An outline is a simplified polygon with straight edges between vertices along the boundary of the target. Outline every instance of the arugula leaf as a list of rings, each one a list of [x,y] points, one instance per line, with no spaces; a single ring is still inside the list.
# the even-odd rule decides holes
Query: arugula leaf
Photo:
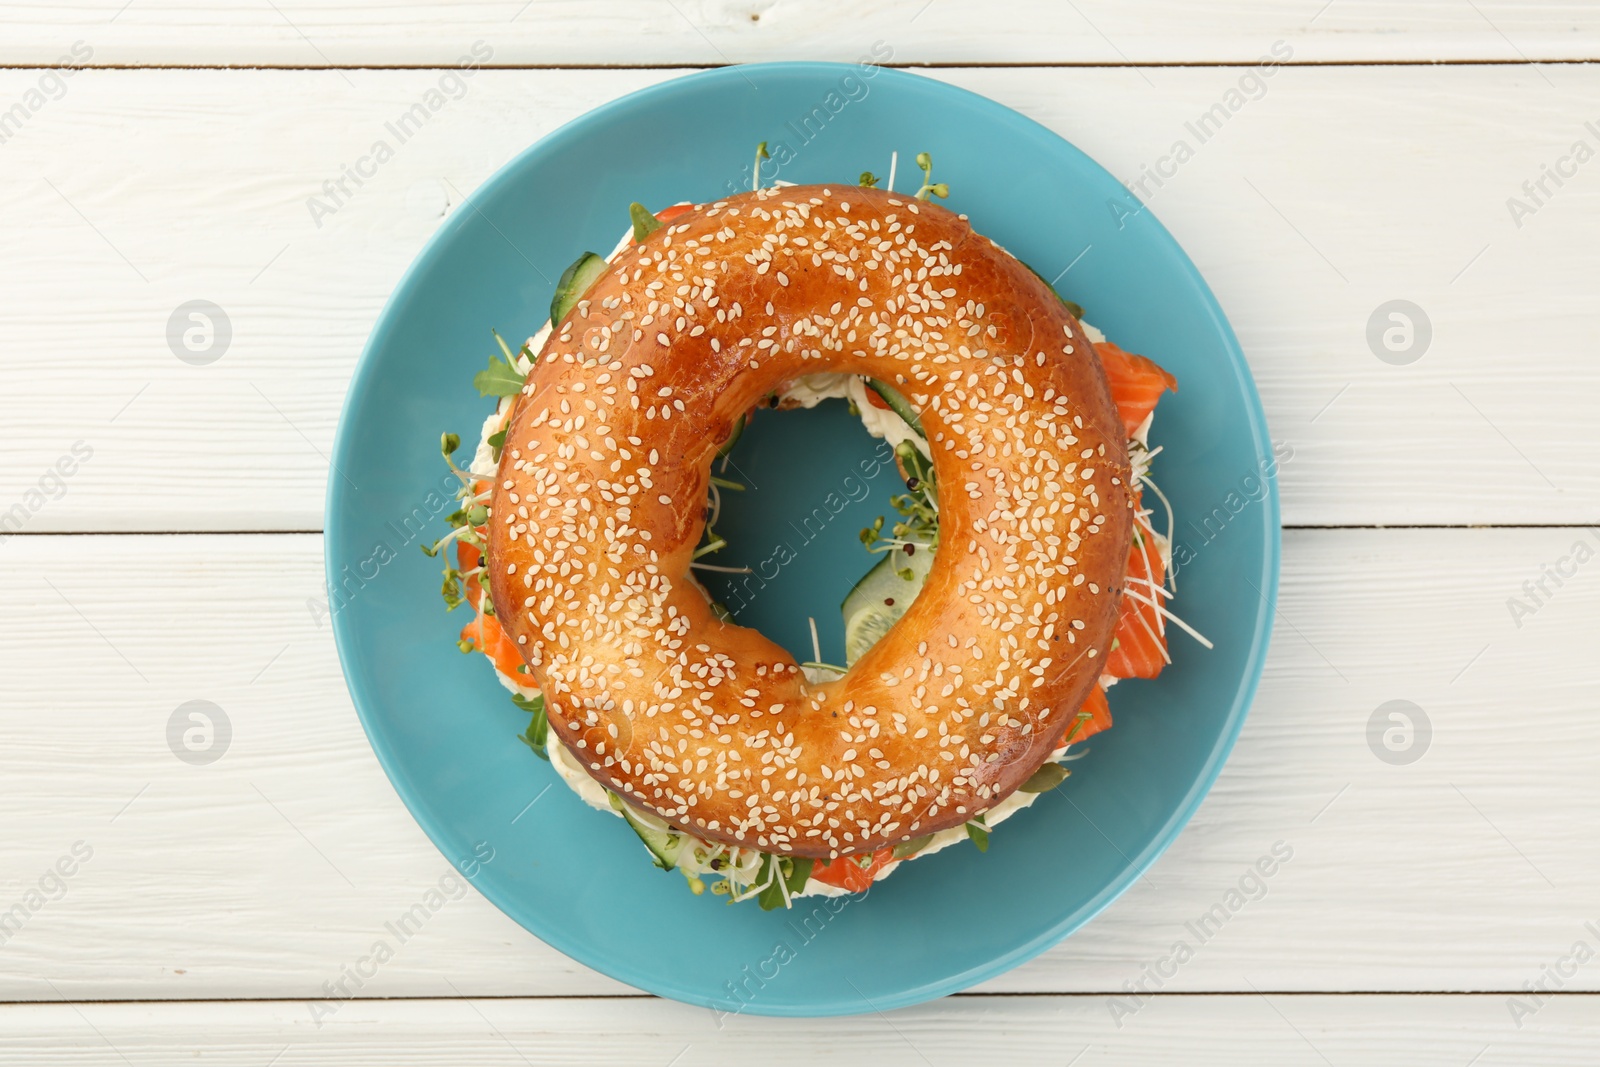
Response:
[[[1069,777],[1071,771],[1057,763],[1045,763],[1018,788],[1023,792],[1040,793],[1054,789]]]
[[[531,714],[532,718],[527,729],[519,738],[539,757],[548,761],[548,719],[546,714],[544,696],[540,694],[530,699],[514,693],[511,698],[513,703],[520,709]]]
[[[473,383],[483,397],[503,397],[514,396],[521,392],[525,382],[525,376],[518,372],[512,363],[495,356],[491,356],[485,369],[474,376]]]
[[[975,820],[965,824],[968,835],[980,852],[986,852],[988,847],[989,831],[979,821]]]
[[[757,881],[765,881],[771,872],[774,861],[778,864],[777,876],[758,895],[757,900],[763,910],[773,910],[784,907],[786,902],[785,887],[790,896],[803,890],[811,871],[814,861],[809,859],[775,857],[769,854],[764,856],[762,864],[757,876]]]
[[[803,891],[807,883],[815,860],[808,858],[795,858],[788,861],[791,866],[786,880],[786,884],[791,896]]]

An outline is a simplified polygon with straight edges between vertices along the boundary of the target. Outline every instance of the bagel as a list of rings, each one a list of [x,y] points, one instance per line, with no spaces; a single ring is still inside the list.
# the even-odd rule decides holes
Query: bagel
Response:
[[[1075,317],[1038,276],[956,214],[931,203],[867,187],[815,185],[765,189],[690,208],[615,257],[544,343],[511,410],[489,503],[487,579],[498,617],[543,695],[549,727],[600,785],[690,835],[782,856],[828,858],[859,855],[971,821],[1015,791],[1052,754],[1098,680],[1119,611],[1135,513],[1125,433],[1094,350]],[[702,531],[711,460],[751,406],[799,377],[831,370],[887,382],[919,411],[940,493],[940,546],[921,594],[893,627],[836,681],[810,683],[791,655],[758,632],[720,619],[688,569]]]

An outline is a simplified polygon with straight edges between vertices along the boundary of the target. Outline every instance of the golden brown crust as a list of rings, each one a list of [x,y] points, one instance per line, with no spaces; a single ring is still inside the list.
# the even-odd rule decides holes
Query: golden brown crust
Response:
[[[489,554],[494,605],[544,691],[550,726],[600,783],[694,835],[782,854],[819,857],[861,853],[968,821],[1008,795],[1048,758],[1096,681],[1115,621],[1131,529],[1126,446],[1101,368],[1078,324],[1039,278],[949,210],[904,196],[848,186],[799,186],[762,191],[695,208],[619,255],[550,339],[515,406],[492,500]],[[785,381],[824,371],[858,372],[893,384],[921,410],[941,494],[940,547],[926,585],[904,617],[837,682],[809,686],[789,654],[755,631],[717,621],[687,569],[701,531],[710,464],[737,417]]]

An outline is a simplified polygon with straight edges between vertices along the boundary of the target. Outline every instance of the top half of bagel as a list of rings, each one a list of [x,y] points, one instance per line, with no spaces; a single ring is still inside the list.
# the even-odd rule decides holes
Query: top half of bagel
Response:
[[[1123,432],[1094,351],[1075,319],[1043,281],[957,214],[907,196],[855,186],[772,188],[693,208],[618,255],[551,335],[514,406],[490,507],[490,582],[495,609],[544,690],[551,727],[605,786],[704,838],[803,856],[856,854],[969,820],[1017,788],[1054,749],[1095,681],[1115,623],[1131,529],[1130,475]],[[908,612],[839,682],[809,685],[789,654],[755,631],[717,620],[688,570],[700,534],[710,463],[737,419],[763,397],[805,374],[844,371],[888,382],[919,410],[939,486],[940,546],[926,585]]]

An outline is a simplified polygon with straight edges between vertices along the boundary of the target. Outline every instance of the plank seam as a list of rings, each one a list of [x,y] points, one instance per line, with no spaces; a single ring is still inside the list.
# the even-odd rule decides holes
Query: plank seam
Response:
[[[1541,523],[1408,523],[1284,524],[1279,528],[1285,532],[1316,530],[1368,530],[1372,531],[1405,530],[1582,530],[1600,526],[1600,519]],[[208,530],[183,529],[179,530],[88,530],[48,531],[26,530],[7,532],[6,539],[102,536],[122,537],[289,536],[325,536],[323,529],[230,529]]]
[[[0,65],[0,71],[33,71],[56,70],[68,65],[75,70],[358,71],[442,71],[456,69],[449,64],[377,64],[331,65],[242,63],[233,64],[132,63],[71,65],[21,63]],[[1247,60],[1210,61],[1139,61],[1111,62],[1067,61],[938,61],[877,64],[888,69],[909,70],[1014,69],[1245,69],[1257,65]],[[1340,60],[1310,60],[1281,63],[1279,67],[1352,68],[1428,66],[1495,66],[1592,65],[1600,62],[1600,55],[1531,60],[1503,58]],[[740,63],[654,63],[620,64],[574,63],[570,64],[481,64],[475,69],[495,71],[704,71],[744,65]]]
[[[1309,990],[1255,989],[1239,990],[1167,991],[1143,992],[1139,995],[1148,999],[1255,997],[1266,995],[1277,997],[1430,997],[1491,998],[1527,996],[1527,990]],[[560,994],[475,994],[468,996],[399,995],[388,997],[362,996],[340,999],[339,1003],[426,1002],[458,1002],[467,1000],[530,1001],[615,1001],[664,999],[645,992]],[[302,1003],[314,996],[270,996],[266,997],[227,997],[105,998],[78,1000],[20,1000],[0,999],[0,1006],[69,1005],[177,1004]],[[1092,999],[1127,995],[1124,989],[1098,991],[992,992],[963,991],[939,999]],[[1600,998],[1600,990],[1542,990],[1541,996],[1567,999]]]

